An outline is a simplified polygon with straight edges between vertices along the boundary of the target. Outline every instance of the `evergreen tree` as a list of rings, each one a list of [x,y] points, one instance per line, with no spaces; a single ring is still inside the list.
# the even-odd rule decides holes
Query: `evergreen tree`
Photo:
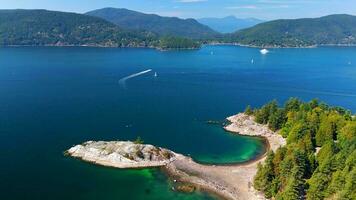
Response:
[[[285,114],[283,109],[277,109],[276,111],[271,113],[269,117],[268,124],[270,129],[274,131],[281,129],[286,120]]]
[[[254,180],[254,187],[259,190],[263,191],[265,194],[266,198],[271,198],[273,194],[275,194],[276,193],[275,188],[271,183],[272,183],[274,178],[275,178],[274,171],[274,167],[273,163],[274,155],[273,151],[270,151],[268,154],[264,165],[258,165],[258,172],[255,177]]]
[[[278,149],[275,154],[270,152],[264,164],[258,166],[258,170],[254,180],[254,185],[256,189],[263,192],[267,198],[286,200],[303,199],[313,200],[330,199],[356,199],[355,191],[356,179],[355,171],[356,159],[356,123],[347,110],[337,107],[333,107],[315,100],[305,104],[294,97],[286,102],[284,108],[278,108],[276,101],[270,102],[261,108],[255,110],[254,115],[258,123],[267,124],[273,130],[280,130],[279,132],[282,136],[287,138],[287,145]],[[316,146],[322,147],[316,155]]]
[[[252,115],[253,114],[253,110],[252,110],[250,105],[248,105],[245,110],[244,113],[248,115]]]
[[[323,145],[323,146],[320,150],[318,154],[317,155],[317,160],[319,164],[323,163],[324,161],[325,160],[329,158],[334,157],[332,156],[336,153],[337,149],[337,148],[334,142],[332,141],[330,141]]]
[[[285,108],[287,112],[292,111],[297,111],[299,108],[301,104],[301,101],[299,99],[295,98],[290,98],[285,104]]]

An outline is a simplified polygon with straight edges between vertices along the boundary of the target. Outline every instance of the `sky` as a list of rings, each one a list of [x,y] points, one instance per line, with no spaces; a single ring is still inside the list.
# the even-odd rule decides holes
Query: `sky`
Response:
[[[82,13],[92,10],[107,7],[125,8],[147,13],[153,13],[165,16],[173,16],[183,18],[223,17],[233,15],[239,18],[248,18],[252,17],[267,20],[277,19],[313,17],[318,17],[331,14],[349,14],[356,15],[356,0],[0,0],[0,9],[13,9],[17,8],[26,9],[39,9],[37,8],[52,10]]]

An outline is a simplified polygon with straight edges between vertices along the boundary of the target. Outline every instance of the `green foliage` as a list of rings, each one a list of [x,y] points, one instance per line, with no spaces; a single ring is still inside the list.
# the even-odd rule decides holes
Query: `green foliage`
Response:
[[[356,125],[355,121],[348,121],[345,126],[340,130],[340,134],[338,136],[339,142],[340,140],[341,145],[346,146],[353,144],[356,144]]]
[[[330,141],[328,142],[322,146],[322,147],[317,155],[317,159],[318,163],[323,163],[326,159],[331,157],[337,152],[337,148],[334,142],[332,141]]]
[[[253,113],[253,111],[250,105],[248,105],[245,110],[244,113],[248,115],[252,115]]]
[[[304,191],[304,181],[302,177],[301,171],[299,166],[297,166],[292,169],[292,172],[285,187],[284,191],[279,194],[278,193],[277,199],[290,200],[292,200],[303,199]]]
[[[284,110],[279,108],[278,109],[271,113],[270,114],[268,121],[269,128],[274,131],[278,130],[282,127],[286,120]]]
[[[159,44],[159,48],[166,50],[167,49],[196,49],[200,47],[200,44],[197,42],[190,39],[174,37],[163,37],[162,39],[161,37]]]
[[[270,184],[274,179],[275,175],[274,174],[274,165],[273,163],[274,155],[273,151],[270,151],[267,156],[267,158],[264,165],[259,165],[258,168],[259,169],[254,180],[254,184],[255,188],[259,190],[264,192],[266,198],[271,198],[277,191],[276,185]]]
[[[278,102],[275,100],[272,101],[265,105],[260,109],[258,109],[253,113],[255,117],[256,122],[263,124],[268,124],[269,128],[275,131],[275,130],[279,130],[284,124],[286,120],[285,114],[285,110],[280,108],[278,108]]]
[[[284,106],[286,111],[287,112],[294,111],[298,111],[300,106],[303,103],[297,98],[291,98],[287,101],[286,102]]]
[[[134,142],[136,144],[142,144],[145,142],[140,138],[142,137],[137,137]]]
[[[79,46],[114,47],[153,47],[166,49],[193,48],[200,48],[200,43],[188,39],[169,37],[160,39],[158,35],[151,32],[136,30],[124,30],[112,23],[100,18],[81,14],[41,10],[0,10],[0,46],[22,45],[37,46]]]
[[[42,10],[0,10],[0,45],[30,45],[34,46],[45,45],[59,46],[66,45],[108,46],[113,47],[140,46],[150,46],[154,39],[154,35],[143,32],[133,32],[125,31],[113,24],[102,19],[85,15],[72,13],[61,12]]]
[[[335,139],[336,139],[337,133],[339,129],[343,124],[343,119],[338,112],[331,112],[324,115],[322,115],[319,129],[316,134],[316,144],[317,146],[321,146],[327,142],[332,141]]]
[[[267,124],[269,120],[270,115],[274,113],[277,110],[278,106],[277,102],[278,101],[274,100],[265,105],[255,113],[256,122],[263,124]]]
[[[321,45],[340,44],[345,45],[356,44],[356,17],[349,15],[332,15],[324,17],[311,19],[312,18],[303,19],[278,20],[262,23],[250,28],[242,30],[230,35],[229,41],[236,42],[247,45],[274,47],[296,47],[316,45]]]
[[[255,120],[264,124],[268,123],[270,127],[280,131],[283,136],[287,138],[287,145],[278,149],[275,154],[269,153],[265,163],[263,165],[259,165],[257,173],[254,179],[254,185],[256,189],[263,192],[267,198],[271,198],[284,200],[305,199],[313,200],[324,199],[355,199],[356,183],[355,167],[356,161],[356,121],[353,120],[349,111],[339,107],[332,107],[315,99],[307,103],[294,98],[290,98],[280,109],[275,101],[269,103],[254,111]],[[315,153],[317,145],[321,147],[319,153]],[[276,119],[284,119],[279,123],[275,123]],[[281,124],[277,126],[271,124]]]
[[[289,132],[287,140],[289,144],[290,143],[296,142],[301,139],[307,134],[308,128],[306,124],[300,121],[296,121],[298,122],[294,123]]]
[[[219,34],[207,26],[201,24],[193,19],[181,19],[174,17],[162,17],[157,15],[147,14],[142,13],[125,9],[107,8],[96,10],[86,13],[88,15],[99,17],[106,20],[111,22],[123,28],[130,30],[143,30],[152,32],[162,37],[168,36],[181,37],[193,39],[202,39],[213,38]]]

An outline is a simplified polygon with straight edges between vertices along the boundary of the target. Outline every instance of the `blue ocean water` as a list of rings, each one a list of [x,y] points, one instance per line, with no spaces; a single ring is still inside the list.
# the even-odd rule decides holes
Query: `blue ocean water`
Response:
[[[339,105],[356,112],[356,48],[329,47],[310,49],[272,49],[268,55],[261,55],[258,49],[232,46],[205,46],[199,51],[174,51],[162,52],[150,49],[80,48],[21,47],[15,48],[0,48],[0,136],[2,144],[0,146],[0,170],[2,199],[208,199],[213,198],[204,193],[184,194],[171,191],[169,182],[165,176],[157,170],[119,170],[95,166],[63,156],[63,151],[75,144],[90,140],[132,140],[139,136],[146,142],[192,156],[196,161],[206,163],[227,163],[244,162],[264,153],[263,141],[258,139],[233,135],[225,132],[220,126],[205,123],[209,120],[223,120],[228,116],[241,111],[248,105],[259,106],[273,99],[282,102],[292,96],[307,100],[317,98],[333,105]],[[124,88],[119,82],[121,78],[149,69],[153,71],[127,80]]]

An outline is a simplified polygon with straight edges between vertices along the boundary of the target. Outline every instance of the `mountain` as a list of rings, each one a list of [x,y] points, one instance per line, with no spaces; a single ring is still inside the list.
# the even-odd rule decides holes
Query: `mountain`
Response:
[[[0,46],[9,45],[25,45],[38,46],[42,45],[57,46],[79,45],[98,46],[123,47],[126,46],[149,46],[153,41],[155,36],[151,33],[137,32],[128,32],[111,23],[99,18],[80,14],[53,11],[41,10],[0,10]]]
[[[226,16],[228,17],[220,18],[205,18],[197,19],[197,21],[212,28],[212,29],[221,33],[231,33],[236,31],[254,26],[265,21],[253,18],[251,18],[241,19],[234,16]]]
[[[319,18],[290,19],[288,20],[277,20],[259,24],[251,28],[238,31],[230,35],[230,42],[236,42],[245,45],[264,47],[303,47],[317,45],[356,45],[356,16],[341,14],[337,15],[331,15]]]
[[[148,31],[153,32],[162,36],[173,36],[184,37],[194,39],[199,39],[212,38],[219,34],[207,26],[201,24],[193,19],[182,19],[175,17],[163,17],[158,15],[152,14],[146,14],[138,12],[125,9],[111,8],[104,8],[102,9],[96,10],[86,13],[87,15],[99,17],[111,22],[123,28],[134,30],[144,30]]]

